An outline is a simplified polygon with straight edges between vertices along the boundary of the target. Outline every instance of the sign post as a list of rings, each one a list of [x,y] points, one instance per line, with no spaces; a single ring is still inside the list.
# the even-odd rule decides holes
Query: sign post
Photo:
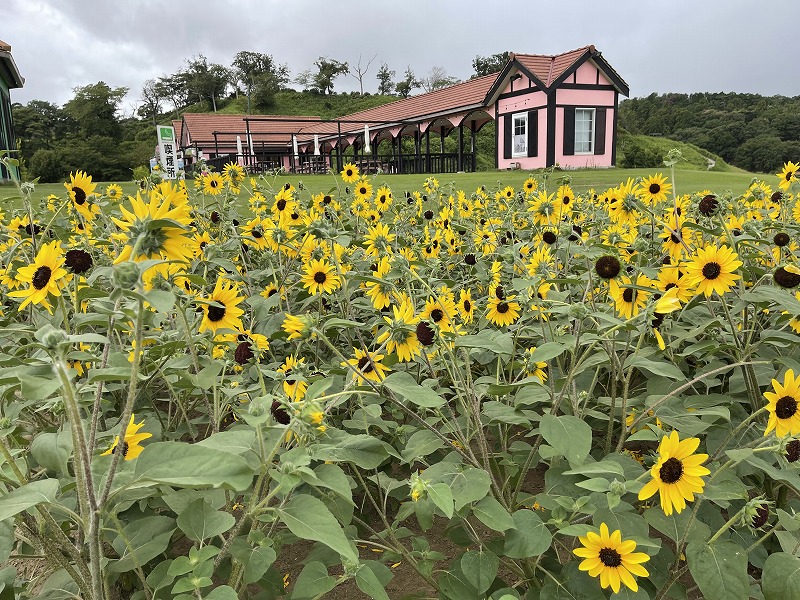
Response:
[[[176,155],[177,153],[177,147],[174,128],[171,126],[158,125],[157,127],[159,150],[159,157],[164,179],[176,179],[178,167]]]

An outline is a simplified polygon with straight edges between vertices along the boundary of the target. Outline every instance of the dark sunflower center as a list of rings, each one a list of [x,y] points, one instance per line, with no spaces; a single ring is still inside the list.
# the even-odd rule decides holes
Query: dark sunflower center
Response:
[[[791,396],[785,396],[776,401],[775,415],[780,419],[788,419],[792,417],[797,413],[798,407],[797,400]]]
[[[32,278],[32,283],[35,289],[40,290],[44,288],[49,282],[51,277],[52,272],[50,267],[46,266],[40,266],[35,272]]]
[[[660,185],[656,183],[651,183],[649,187],[649,192],[654,195],[659,193],[661,189]]]
[[[785,176],[785,180],[788,181],[789,181],[793,178],[794,174],[794,172],[792,171],[788,171]]]
[[[267,297],[270,297],[276,293],[277,293],[277,289],[270,289],[268,293],[267,292]]]
[[[603,565],[607,567],[619,567],[622,563],[622,559],[620,554],[615,550],[611,548],[602,548],[599,552],[599,558]]]
[[[129,444],[125,441],[123,441],[120,445],[119,443],[117,448],[119,452],[122,456],[123,458],[126,457],[129,450]]]
[[[331,196],[327,195],[323,197],[323,204],[327,205],[331,203],[332,199]]]
[[[86,199],[86,193],[81,187],[73,186],[72,190],[75,196],[75,204],[81,205],[85,203]]]
[[[263,237],[263,233],[261,231],[257,230],[253,230],[251,233],[252,237],[259,239]]]
[[[365,356],[360,358],[357,364],[359,370],[366,374],[374,370],[369,357]]]
[[[673,283],[668,283],[665,287],[665,291],[667,291],[675,287],[677,287],[677,284]]]
[[[547,244],[553,244],[557,241],[557,237],[555,233],[551,231],[547,231],[543,233],[542,238]]]
[[[285,199],[281,199],[279,200],[278,200],[276,205],[279,211],[283,211],[285,209],[286,205],[286,201]]]
[[[710,279],[712,280],[718,278],[721,272],[721,268],[719,264],[715,262],[709,262],[703,266],[702,271],[703,274],[706,279]]]
[[[346,171],[346,175],[348,178],[353,176],[354,173],[352,169],[347,169]]]
[[[417,338],[423,345],[428,346],[433,345],[435,338],[435,332],[428,323],[424,321],[420,321],[417,325],[416,330],[416,334]]]
[[[466,312],[470,312],[471,310],[471,302],[468,300],[464,300],[463,305],[464,311]]]
[[[629,288],[625,288],[622,294],[623,300],[627,303],[633,302],[636,296],[636,290]]]
[[[504,314],[509,311],[509,305],[507,302],[503,301],[498,304],[497,308],[497,312],[501,314]]]
[[[319,271],[315,273],[313,277],[314,281],[318,284],[323,284],[327,281],[327,276],[325,272]]]
[[[226,313],[226,309],[223,303],[218,300],[216,302],[222,306],[209,305],[207,315],[209,320],[213,322],[217,322],[223,319]]]
[[[367,193],[367,188],[363,186],[362,185],[359,189],[359,193],[362,195],[366,195]]]
[[[210,181],[210,187],[215,188],[217,188],[219,184],[219,183],[217,180],[213,179],[211,180]]]
[[[672,457],[665,461],[659,470],[659,476],[662,482],[668,484],[673,484],[680,480],[683,474],[684,468],[681,461],[673,457]]]
[[[681,243],[681,239],[680,236],[675,233],[671,233],[670,236],[671,241],[675,244],[677,244]]]
[[[570,203],[571,201],[571,197],[567,196],[565,196],[562,201],[563,204],[566,205]]]
[[[437,308],[432,311],[430,315],[434,322],[438,322],[442,320],[444,316],[444,312],[441,309]]]

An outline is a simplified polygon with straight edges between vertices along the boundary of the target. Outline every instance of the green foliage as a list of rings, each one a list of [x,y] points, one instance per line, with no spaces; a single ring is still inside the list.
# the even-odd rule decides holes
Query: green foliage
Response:
[[[472,63],[475,73],[472,78],[487,75],[501,71],[509,61],[510,55],[508,51],[501,52],[488,56],[476,56]]]
[[[720,156],[726,162],[749,171],[768,173],[778,171],[785,162],[797,157],[800,129],[797,116],[800,112],[800,98],[768,97],[755,94],[717,93],[676,94],[670,93],[626,100],[620,103],[620,126],[634,134],[658,135],[693,144]]]

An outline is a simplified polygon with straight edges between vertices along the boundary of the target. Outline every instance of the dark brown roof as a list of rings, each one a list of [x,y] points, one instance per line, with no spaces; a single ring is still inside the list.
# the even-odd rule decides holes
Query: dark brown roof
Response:
[[[11,54],[11,45],[1,40],[0,41],[0,74],[7,83],[10,89],[19,88],[23,87],[24,83],[24,79],[21,75]]]

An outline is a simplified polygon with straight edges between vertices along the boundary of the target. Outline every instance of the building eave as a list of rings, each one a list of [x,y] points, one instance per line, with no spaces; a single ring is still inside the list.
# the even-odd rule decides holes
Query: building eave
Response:
[[[2,50],[0,50],[0,64],[3,68],[3,74],[7,76],[6,78],[10,89],[23,88],[25,79],[22,77],[10,52]]]

